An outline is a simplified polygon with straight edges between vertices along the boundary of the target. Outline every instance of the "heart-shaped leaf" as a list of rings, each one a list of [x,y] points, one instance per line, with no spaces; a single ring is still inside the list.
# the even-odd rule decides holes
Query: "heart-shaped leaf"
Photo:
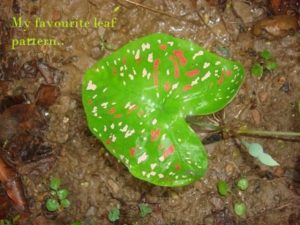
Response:
[[[165,34],[152,34],[129,43],[117,51],[99,61],[85,73],[82,86],[83,102],[88,121],[88,125],[94,135],[98,137],[112,154],[126,165],[131,173],[136,177],[154,184],[164,186],[180,186],[188,184],[203,176],[207,168],[207,155],[199,138],[185,121],[186,116],[193,115],[205,115],[218,111],[231,101],[237,92],[243,80],[244,74],[244,69],[239,63],[227,60],[205,50],[192,42],[175,38]]]

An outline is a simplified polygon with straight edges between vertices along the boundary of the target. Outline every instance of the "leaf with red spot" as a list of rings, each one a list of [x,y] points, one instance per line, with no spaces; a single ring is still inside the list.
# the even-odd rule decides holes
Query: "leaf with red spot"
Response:
[[[205,150],[198,136],[186,123],[185,118],[191,115],[206,115],[219,111],[229,103],[235,96],[244,78],[244,69],[240,63],[228,60],[211,53],[191,42],[173,37],[165,34],[154,34],[138,39],[127,44],[119,50],[100,60],[91,68],[85,74],[82,87],[82,99],[88,122],[88,126],[96,137],[100,139],[109,151],[128,167],[129,171],[136,177],[154,184],[162,186],[180,186],[189,184],[202,177],[207,169],[208,162]]]

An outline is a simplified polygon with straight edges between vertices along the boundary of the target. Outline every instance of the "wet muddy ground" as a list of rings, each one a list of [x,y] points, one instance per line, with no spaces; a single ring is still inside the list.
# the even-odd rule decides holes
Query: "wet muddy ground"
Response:
[[[120,207],[122,217],[115,224],[192,225],[233,224],[300,225],[300,143],[296,141],[253,137],[243,137],[244,141],[261,143],[269,154],[280,163],[280,167],[271,168],[263,165],[251,157],[235,138],[229,138],[206,145],[209,158],[209,169],[203,178],[191,185],[180,188],[168,188],[158,187],[138,180],[129,174],[126,168],[114,159],[88,130],[81,101],[81,82],[84,72],[99,59],[133,39],[155,32],[164,32],[184,39],[191,40],[217,54],[240,61],[246,69],[246,80],[234,101],[220,113],[210,117],[228,126],[245,125],[252,128],[275,131],[300,131],[300,115],[297,103],[300,99],[300,35],[297,25],[297,11],[293,11],[296,19],[284,18],[277,21],[258,22],[273,14],[268,1],[223,1],[151,0],[138,2],[169,14],[168,16],[129,4],[124,1],[88,0],[72,0],[54,1],[35,0],[29,1],[5,0],[0,3],[1,42],[0,105],[0,125],[1,157],[13,168],[23,184],[25,198],[31,213],[26,218],[21,217],[15,224],[68,224],[79,219],[85,225],[99,225],[112,224],[107,217],[109,210],[114,207]],[[80,18],[91,20],[95,17],[110,20],[113,14],[117,19],[117,24],[115,28],[83,29],[50,29],[36,30],[32,28],[26,31],[11,28],[11,18],[15,15],[21,15],[25,18],[31,19],[37,16],[46,20],[64,20]],[[49,192],[49,181],[51,177],[59,177],[62,181],[62,185],[70,190],[71,207],[58,213],[47,213],[44,204]],[[263,49],[270,50],[279,66],[275,71],[265,73],[261,78],[251,76],[250,69]],[[63,42],[64,46],[19,46],[14,51],[10,49],[11,37],[56,37]],[[216,185],[219,180],[226,180],[232,187],[240,176],[246,176],[250,183],[249,188],[244,192],[236,191],[227,197],[221,197],[218,193]],[[12,206],[5,193],[5,184],[0,187],[0,218],[12,218],[19,214]],[[232,204],[237,199],[243,200],[247,206],[246,217],[239,217],[234,214]],[[138,203],[148,203],[154,211],[143,219],[139,216]],[[118,4],[122,7],[114,15],[113,10]],[[204,136],[199,133],[199,138]]]

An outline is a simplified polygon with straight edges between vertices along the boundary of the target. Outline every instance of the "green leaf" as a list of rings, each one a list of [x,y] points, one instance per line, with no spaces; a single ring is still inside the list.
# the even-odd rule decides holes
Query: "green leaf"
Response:
[[[257,157],[261,163],[262,163],[268,166],[278,166],[279,164],[278,162],[273,159],[270,155],[266,153],[263,153],[261,154]]]
[[[57,191],[59,189],[61,182],[62,181],[58,178],[52,178],[50,181],[50,185],[49,185],[51,189]]]
[[[263,148],[260,144],[256,143],[252,143],[247,147],[249,151],[249,154],[253,156],[253,157],[257,157],[262,154],[263,154],[264,150],[263,152]]]
[[[1,219],[0,221],[0,225],[12,225],[12,222],[6,219]]]
[[[249,184],[248,180],[246,178],[242,178],[237,182],[237,186],[240,190],[244,191],[248,188]]]
[[[238,202],[234,204],[234,211],[236,215],[240,216],[244,216],[246,213],[246,209],[247,211],[245,203],[241,202]]]
[[[274,70],[278,68],[278,64],[275,62],[268,62],[266,65],[266,67],[269,71]]]
[[[278,166],[279,164],[268,154],[264,152],[263,148],[260,144],[256,143],[252,143],[250,144],[246,142],[242,142],[248,150],[250,155],[251,155],[256,158],[262,163],[268,166]]]
[[[271,52],[267,50],[263,50],[260,54],[263,59],[268,60],[269,60],[273,57]]]
[[[263,72],[263,68],[259,63],[255,63],[252,67],[251,70],[251,74],[254,76],[258,76],[256,77],[262,76]]]
[[[68,208],[71,204],[71,202],[67,199],[62,199],[60,202],[61,206],[64,208]]]
[[[70,224],[71,225],[81,225],[83,224],[79,221],[77,221]]]
[[[142,203],[138,205],[139,207],[141,217],[144,217],[151,213],[152,213],[152,209],[151,208],[148,204]]]
[[[187,116],[196,115],[207,115],[218,111],[225,107],[235,96],[244,78],[244,69],[240,63],[225,59],[209,52],[190,41],[180,39],[164,34],[154,34],[138,39],[127,44],[119,50],[100,60],[84,74],[82,89],[82,99],[89,127],[93,134],[100,139],[109,151],[119,160],[124,163],[132,174],[138,178],[160,186],[180,186],[190,184],[203,176],[208,166],[207,154],[198,136],[189,126],[185,120]]]
[[[229,187],[226,181],[222,180],[220,180],[217,184],[218,191],[220,195],[225,196],[227,196],[229,191]]]
[[[69,191],[66,189],[61,189],[57,191],[57,195],[60,200],[67,198],[69,194]]]
[[[57,200],[53,199],[47,199],[46,203],[46,207],[48,211],[53,212],[57,210],[58,210],[59,206],[59,204]]]
[[[108,217],[109,221],[114,222],[120,219],[120,210],[116,207],[112,208],[109,212]]]

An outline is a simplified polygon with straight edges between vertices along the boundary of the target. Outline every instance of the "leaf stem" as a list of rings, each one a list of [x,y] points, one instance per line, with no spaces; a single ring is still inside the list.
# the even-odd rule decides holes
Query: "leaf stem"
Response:
[[[244,128],[240,128],[236,133],[238,134],[245,135],[255,135],[262,136],[279,137],[285,136],[294,137],[300,137],[300,132],[296,132],[278,131],[273,131],[257,130]]]

